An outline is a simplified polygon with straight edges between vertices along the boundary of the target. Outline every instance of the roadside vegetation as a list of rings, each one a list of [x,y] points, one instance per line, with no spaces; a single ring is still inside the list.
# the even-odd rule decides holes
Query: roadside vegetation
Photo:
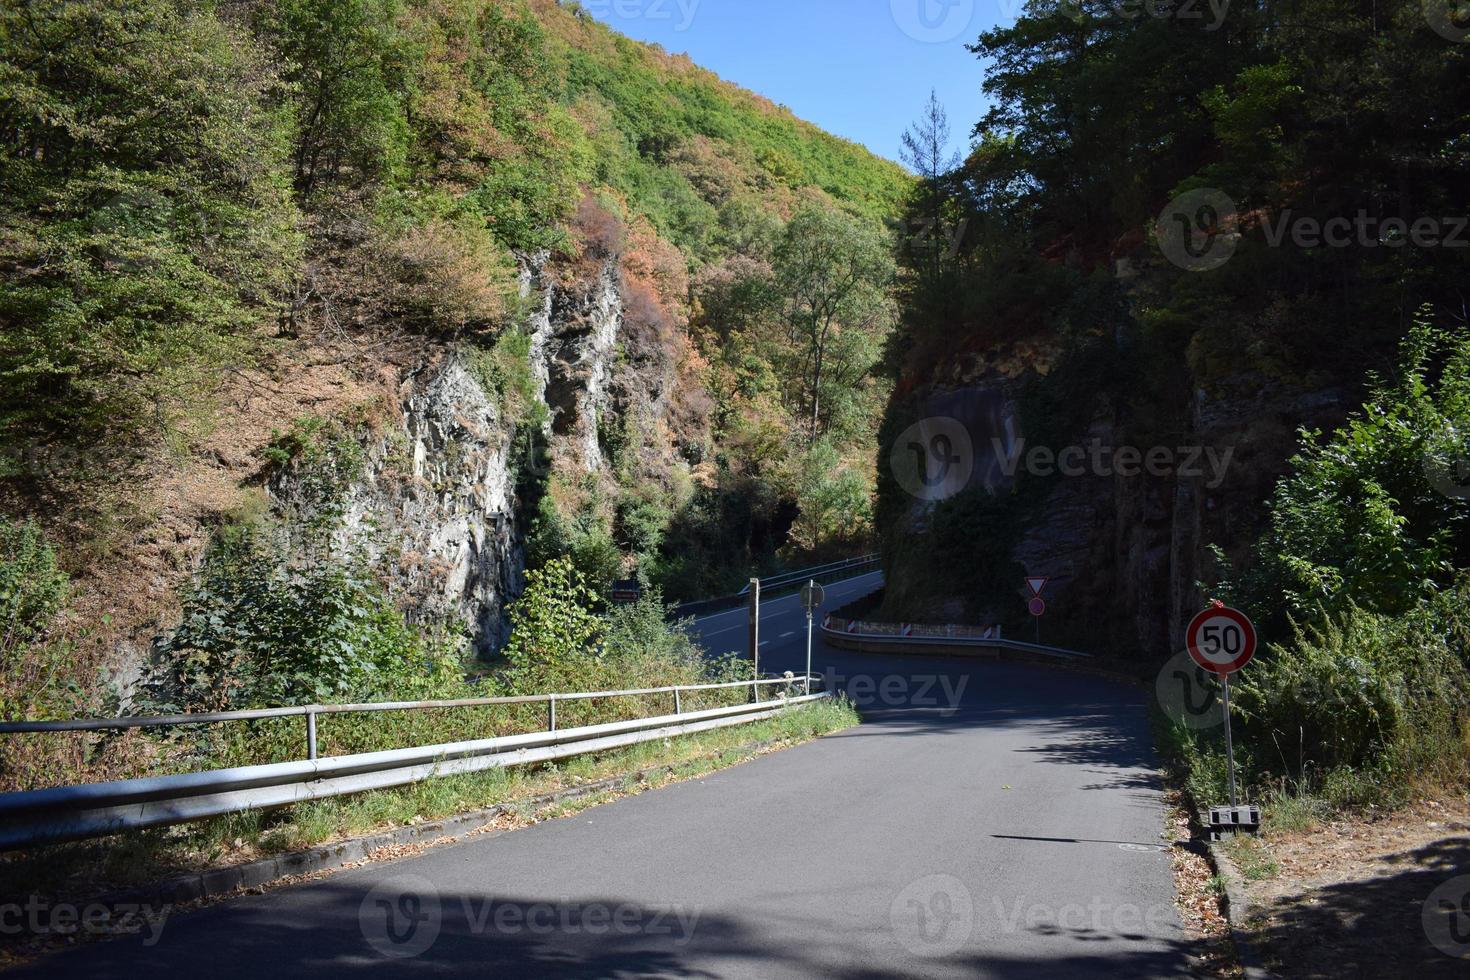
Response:
[[[884,451],[929,409],[937,375],[1003,398],[1029,445],[1057,451],[1102,437],[1111,446],[1231,445],[1237,455],[1226,480],[1208,488],[1183,478],[1090,480],[1027,472],[1000,489],[973,487],[922,511],[886,470],[880,472],[876,518],[890,580],[884,613],[897,621],[942,608],[973,622],[1031,628],[1021,603],[1008,600],[1024,573],[1019,561],[1069,563],[1084,582],[1053,604],[1046,622],[1054,641],[1116,656],[1152,677],[1160,643],[1178,641],[1180,608],[1220,597],[1250,612],[1268,646],[1235,684],[1238,760],[1248,786],[1291,812],[1389,806],[1470,785],[1470,645],[1463,608],[1469,595],[1470,337],[1463,298],[1467,249],[1410,245],[1394,228],[1462,213],[1468,50],[1426,29],[1419,3],[1367,7],[1317,1],[1234,9],[1214,26],[1175,17],[1134,19],[1105,4],[1028,4],[1014,23],[993,28],[973,43],[993,105],[981,119],[962,121],[971,143],[963,160],[949,155],[950,122],[937,102],[928,106],[905,140],[918,181],[908,202],[908,247],[902,254],[902,322],[886,353],[896,387],[879,436]],[[1226,260],[1204,271],[1173,261],[1162,246],[1174,201],[1205,190],[1227,198],[1236,214]],[[1225,762],[1220,735],[1179,729],[1166,737],[1204,804],[1224,798]],[[1383,234],[1342,247],[1298,247],[1275,230],[1342,216],[1368,222]]]
[[[1421,320],[1410,332],[1393,373],[1373,379],[1369,398],[1342,428],[1330,434],[1303,432],[1301,449],[1271,500],[1269,524],[1244,575],[1218,582],[1216,594],[1249,611],[1271,635],[1289,637],[1273,643],[1234,683],[1238,762],[1248,784],[1266,794],[1270,811],[1290,827],[1338,809],[1400,806],[1440,792],[1463,793],[1470,780],[1470,564],[1461,434],[1470,427],[1470,338]],[[1199,801],[1223,799],[1226,760],[1217,733],[1201,736],[1180,727],[1171,736],[1171,750],[1188,765]]]
[[[558,559],[529,574],[525,592],[512,609],[513,638],[498,666],[474,668],[462,638],[405,622],[366,560],[316,542],[289,541],[279,527],[240,529],[215,546],[185,602],[183,621],[161,641],[130,708],[133,714],[166,714],[305,705],[463,699],[704,684],[750,678],[748,664],[706,657],[669,613],[657,591],[633,605],[603,611],[570,560]],[[80,733],[6,736],[0,744],[6,790],[300,760],[305,754],[305,727],[300,717],[114,733]],[[12,585],[8,597],[13,626],[6,648],[5,705],[11,717],[68,717],[81,707],[80,690],[66,679],[65,646],[46,636],[46,621],[66,585],[33,528],[22,526],[5,532],[12,551],[0,557],[0,574]],[[332,756],[546,730],[544,704],[329,716],[318,722],[319,753]],[[673,713],[668,696],[589,700],[560,706],[558,724],[567,727]],[[683,700],[686,711],[746,701],[748,690],[693,691]],[[50,592],[36,595],[36,583],[50,583]]]

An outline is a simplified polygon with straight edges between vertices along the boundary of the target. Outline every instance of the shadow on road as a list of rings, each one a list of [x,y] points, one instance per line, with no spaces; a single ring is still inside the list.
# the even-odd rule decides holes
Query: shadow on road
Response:
[[[158,975],[208,975],[212,980],[317,974],[328,976],[492,976],[536,978],[681,978],[822,976],[848,980],[877,980],[895,976],[894,970],[854,963],[844,949],[843,909],[833,908],[827,922],[807,923],[812,940],[798,944],[770,944],[769,922],[689,909],[646,908],[615,899],[571,903],[523,898],[498,900],[479,895],[413,893],[416,901],[405,907],[396,895],[320,882],[309,919],[292,920],[262,903],[195,915],[187,933],[167,934],[140,959],[137,940],[122,940],[79,951],[87,962],[81,974],[93,979],[137,976],[145,958],[148,972]],[[915,955],[903,975],[1017,978],[1178,976],[1188,950],[1183,943],[1164,946],[1145,936],[1094,935],[1086,928],[1059,930],[1054,924],[1028,929],[1033,934],[1112,944],[1110,953],[1021,959],[979,954],[926,958]],[[1139,944],[1137,951],[1115,949],[1119,939]],[[56,976],[57,961],[36,976]]]

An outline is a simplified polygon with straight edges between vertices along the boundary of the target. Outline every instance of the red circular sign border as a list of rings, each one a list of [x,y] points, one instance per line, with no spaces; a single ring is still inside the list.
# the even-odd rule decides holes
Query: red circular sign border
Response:
[[[1254,625],[1246,614],[1236,609],[1225,607],[1207,609],[1196,616],[1191,622],[1186,634],[1187,650],[1193,660],[1203,669],[1218,676],[1225,676],[1238,672],[1256,656],[1258,645],[1258,637]],[[1243,629],[1247,640],[1247,649],[1229,665],[1214,664],[1199,650],[1197,632],[1207,620],[1220,615],[1233,621]]]

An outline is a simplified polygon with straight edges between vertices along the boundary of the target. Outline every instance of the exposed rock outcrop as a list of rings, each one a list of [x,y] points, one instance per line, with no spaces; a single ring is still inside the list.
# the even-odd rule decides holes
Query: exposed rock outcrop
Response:
[[[1021,575],[1048,576],[1046,631],[1051,641],[1119,652],[1181,649],[1183,628],[1205,601],[1198,584],[1209,575],[1208,546],[1238,547],[1251,538],[1260,502],[1268,497],[1294,447],[1298,425],[1334,425],[1347,408],[1343,392],[1304,390],[1258,378],[1216,379],[1196,390],[1183,431],[1155,447],[1099,398],[1090,407],[1091,425],[1057,445],[1038,435],[1036,421],[1019,408],[1025,388],[1042,377],[1033,369],[997,371],[992,363],[979,372],[958,363],[935,368],[936,382],[911,387],[889,414],[908,421],[943,410],[964,425],[974,445],[974,476],[967,491],[1005,500],[1018,485],[1027,503],[1004,555],[983,555],[986,562],[1011,562],[1016,572],[1015,590],[991,595],[956,594],[926,563],[931,561],[932,512],[941,504],[889,483],[885,492],[898,498],[885,539],[902,544],[889,549],[889,594],[900,606],[887,612],[915,620],[942,614],[976,621],[1026,623]],[[1027,473],[1026,454],[1040,447],[1052,461],[1070,445],[1086,451],[1085,464],[1069,475],[1055,465],[1044,479]],[[1156,448],[1168,457],[1163,472],[1119,474],[1117,450],[1130,446],[1143,457]],[[994,439],[997,416],[1015,425],[1024,453],[1005,461],[1006,442]],[[989,478],[1001,465],[1019,472],[1019,484]],[[981,555],[996,542],[976,540],[972,545]],[[1093,461],[1093,447],[1101,448],[1101,467]]]

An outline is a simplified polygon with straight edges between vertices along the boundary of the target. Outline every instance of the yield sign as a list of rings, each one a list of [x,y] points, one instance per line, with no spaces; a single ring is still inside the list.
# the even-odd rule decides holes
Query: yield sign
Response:
[[[1050,581],[1050,577],[1027,577],[1026,583],[1032,594],[1034,596],[1039,598]]]

